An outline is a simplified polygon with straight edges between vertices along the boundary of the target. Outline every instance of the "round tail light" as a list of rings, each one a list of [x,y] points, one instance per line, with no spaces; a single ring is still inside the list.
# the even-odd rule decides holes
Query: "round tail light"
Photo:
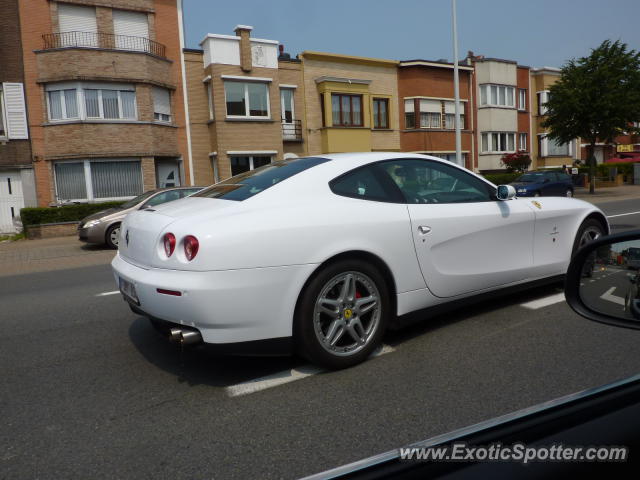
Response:
[[[197,255],[199,247],[199,243],[196,237],[191,235],[187,235],[184,240],[184,250],[187,260],[191,261]]]
[[[171,233],[166,233],[163,240],[165,253],[166,253],[167,257],[171,257],[174,251],[176,243],[176,237]]]

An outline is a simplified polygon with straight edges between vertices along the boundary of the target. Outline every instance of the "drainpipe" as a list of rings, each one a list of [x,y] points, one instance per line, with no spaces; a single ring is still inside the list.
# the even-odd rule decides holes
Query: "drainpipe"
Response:
[[[194,176],[190,127],[190,119],[188,101],[185,58],[184,53],[185,44],[184,31],[183,0],[177,0],[178,21],[180,45],[180,58],[184,105],[186,133],[188,153],[187,151],[189,170],[189,178],[191,187],[195,184],[194,180]]]

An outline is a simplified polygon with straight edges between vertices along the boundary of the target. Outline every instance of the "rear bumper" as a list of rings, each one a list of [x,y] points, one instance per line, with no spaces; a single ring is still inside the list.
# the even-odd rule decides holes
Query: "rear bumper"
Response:
[[[119,276],[133,283],[140,303],[135,310],[148,317],[200,330],[204,343],[217,344],[229,344],[291,337],[293,315],[298,296],[306,280],[315,269],[317,265],[302,265],[234,270],[199,272],[137,267],[126,261],[118,254],[111,263],[117,284]],[[177,296],[158,293],[157,289],[179,291],[181,295]]]

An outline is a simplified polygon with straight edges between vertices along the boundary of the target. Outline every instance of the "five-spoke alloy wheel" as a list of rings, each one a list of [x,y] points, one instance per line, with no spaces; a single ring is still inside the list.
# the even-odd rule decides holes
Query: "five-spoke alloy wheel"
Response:
[[[294,327],[294,335],[298,352],[313,362],[332,369],[345,368],[356,364],[367,358],[380,343],[384,332],[389,311],[389,298],[387,286],[380,272],[369,263],[358,260],[347,260],[331,264],[319,271],[310,281],[302,295],[297,311]]]

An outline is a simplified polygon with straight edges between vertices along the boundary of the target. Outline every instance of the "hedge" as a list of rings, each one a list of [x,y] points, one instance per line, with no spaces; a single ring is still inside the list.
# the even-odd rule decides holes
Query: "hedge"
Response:
[[[517,178],[523,174],[521,173],[516,172],[512,173],[508,173],[488,174],[484,175],[485,178],[496,185],[502,185],[507,184],[513,182]]]
[[[85,217],[94,213],[110,208],[122,205],[125,202],[119,201],[117,202],[108,202],[88,204],[77,204],[58,207],[30,208],[22,208],[20,211],[20,217],[24,226],[63,222],[79,221]]]

